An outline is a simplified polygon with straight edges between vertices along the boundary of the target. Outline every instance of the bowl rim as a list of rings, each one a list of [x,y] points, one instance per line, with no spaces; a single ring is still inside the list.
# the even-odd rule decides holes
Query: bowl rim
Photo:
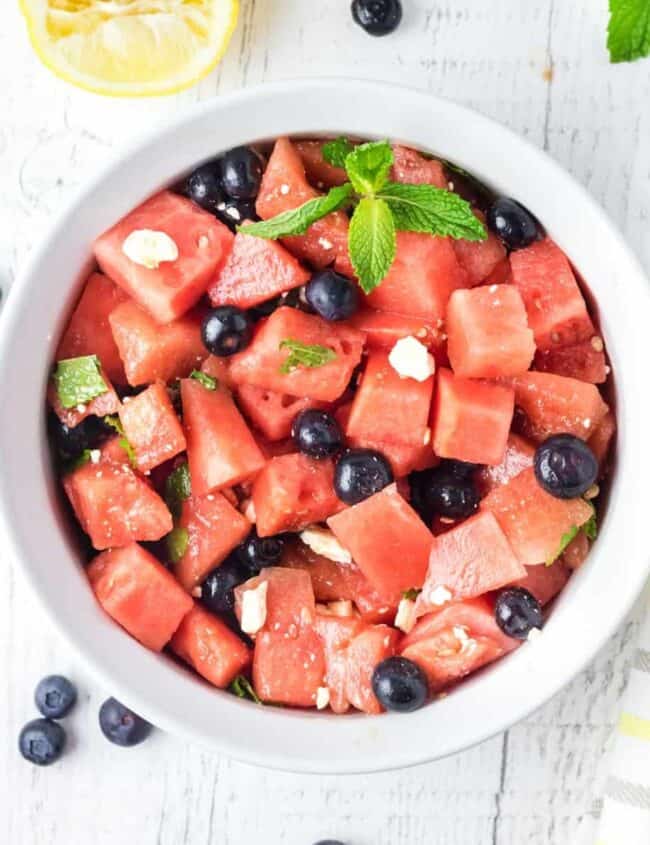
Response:
[[[290,771],[339,774],[381,771],[429,762],[481,742],[530,714],[554,695],[596,655],[631,608],[647,577],[649,558],[642,544],[640,496],[632,497],[648,474],[649,462],[641,449],[643,411],[649,406],[641,388],[643,369],[631,351],[644,341],[643,328],[650,317],[650,293],[643,271],[613,224],[587,192],[546,153],[489,118],[450,101],[404,86],[353,79],[317,79],[271,82],[200,103],[118,151],[66,204],[14,283],[0,316],[0,395],[17,396],[17,421],[0,426],[0,525],[9,550],[51,619],[101,684],[160,727],[243,762]],[[561,245],[574,238],[579,259],[569,245],[566,251],[591,284],[598,279],[597,302],[608,301],[602,327],[617,375],[619,436],[617,469],[613,480],[607,519],[587,565],[571,579],[540,639],[471,678],[449,696],[409,716],[386,714],[372,719],[259,707],[213,690],[164,657],[147,652],[100,612],[86,587],[87,601],[79,591],[84,580],[78,563],[65,591],[40,558],[52,552],[59,558],[75,559],[72,547],[64,535],[48,475],[43,404],[46,373],[57,333],[78,284],[64,283],[66,306],[50,318],[39,313],[30,320],[31,304],[44,272],[53,265],[53,276],[62,275],[68,249],[81,266],[94,236],[115,220],[114,209],[127,210],[192,165],[234,145],[285,134],[385,136],[452,159],[487,181],[509,189],[538,215]],[[607,331],[619,309],[622,291],[633,299],[624,333]],[[621,555],[626,563],[613,585],[605,560],[607,549]],[[577,625],[570,602],[581,602],[599,624]],[[211,145],[191,133],[221,124],[222,141]],[[30,524],[30,506],[41,514],[42,539]],[[32,445],[19,461],[17,444]],[[92,201],[99,191],[106,199],[100,208]],[[56,307],[56,290],[42,297]],[[611,297],[601,273],[615,289]],[[71,237],[68,230],[76,222],[79,232]]]

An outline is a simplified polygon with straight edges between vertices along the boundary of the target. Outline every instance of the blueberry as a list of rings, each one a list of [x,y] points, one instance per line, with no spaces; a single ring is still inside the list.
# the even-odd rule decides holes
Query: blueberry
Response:
[[[204,346],[213,354],[220,357],[225,357],[235,354],[248,346],[252,336],[252,322],[246,312],[234,306],[221,306],[209,311],[204,318],[201,329]]]
[[[40,718],[28,722],[22,729],[19,736],[19,750],[23,757],[30,762],[40,766],[47,766],[57,761],[62,755],[66,741],[66,733],[62,726],[50,719]]]
[[[249,147],[237,147],[226,153],[223,157],[221,165],[221,183],[224,191],[228,196],[238,200],[250,200],[255,198],[258,194],[263,173],[263,164],[259,155]]]
[[[309,305],[324,319],[330,321],[338,321],[347,319],[355,313],[359,305],[359,294],[357,286],[346,277],[332,270],[327,269],[315,273],[306,286],[305,297]]]
[[[403,657],[391,657],[382,661],[375,667],[372,677],[372,688],[377,698],[386,710],[398,712],[411,712],[423,706],[427,700],[428,692],[428,685],[426,676],[420,667],[412,661]]]
[[[65,677],[58,675],[51,675],[42,679],[37,686],[35,692],[35,703],[38,710],[46,717],[53,719],[58,719],[67,715],[75,704],[77,697],[77,691],[73,684]]]
[[[349,449],[339,459],[335,467],[334,486],[336,494],[340,500],[349,505],[357,504],[383,489],[395,480],[389,461],[379,452],[369,449]]]
[[[487,211],[487,222],[490,229],[495,232],[508,249],[515,250],[528,246],[536,240],[540,238],[542,234],[540,225],[533,215],[523,206],[513,199],[505,197],[501,197],[496,199]]]
[[[308,409],[298,414],[292,424],[292,436],[299,450],[303,453],[315,459],[322,459],[334,456],[341,450],[343,443],[343,436],[340,428],[333,415],[325,411],[313,409]]]
[[[595,481],[598,475],[598,461],[587,443],[570,434],[558,434],[550,437],[537,447],[534,459],[535,475],[540,486],[554,497],[562,499],[576,498],[584,494]]]
[[[531,630],[535,628],[540,629],[543,623],[542,609],[538,600],[526,589],[519,587],[513,587],[502,591],[497,598],[495,606],[495,620],[500,629],[508,636],[522,640],[526,639]]]
[[[92,415],[85,418],[76,427],[70,427],[61,422],[56,414],[51,414],[48,420],[48,428],[59,455],[65,462],[79,457],[84,450],[97,448],[114,431],[104,423],[102,419]]]
[[[200,601],[206,609],[215,614],[232,618],[235,604],[234,593],[234,588],[238,586],[251,577],[251,571],[242,561],[238,554],[231,554],[218,566],[210,572],[201,584],[201,594]]]
[[[285,546],[284,538],[280,536],[273,536],[260,538],[254,528],[246,540],[237,550],[239,558],[244,567],[249,571],[249,575],[256,575],[265,567],[277,566],[282,558]]]
[[[226,197],[219,205],[216,212],[217,217],[233,231],[244,221],[255,221],[259,219],[253,201],[239,200],[230,197]]]
[[[468,478],[472,477],[473,473],[479,468],[479,464],[450,459],[446,459],[440,464],[453,475],[459,478]]]
[[[148,737],[153,726],[114,698],[109,698],[102,705],[99,711],[99,722],[102,733],[110,742],[123,747],[130,747],[140,744]]]
[[[205,210],[217,215],[219,207],[224,203],[224,197],[221,182],[221,159],[214,159],[196,168],[188,177],[183,188],[185,195]]]
[[[457,467],[443,466],[412,474],[413,504],[425,521],[430,521],[435,515],[452,519],[463,519],[474,513],[478,508],[480,497],[471,476],[460,473]]]
[[[384,36],[394,31],[400,23],[402,16],[402,8],[400,0],[353,0],[351,7],[353,19],[359,25],[369,34],[375,36]]]
[[[445,174],[447,179],[453,186],[452,190],[472,205],[485,213],[494,201],[495,197],[495,193],[472,174],[457,166],[445,160]]]

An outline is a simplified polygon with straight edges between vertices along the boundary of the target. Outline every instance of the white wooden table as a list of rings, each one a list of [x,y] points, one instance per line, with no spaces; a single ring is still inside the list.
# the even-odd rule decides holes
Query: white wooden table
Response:
[[[123,750],[106,744],[96,725],[97,706],[110,691],[95,688],[41,612],[0,548],[0,842],[10,845],[280,845],[307,845],[326,836],[361,845],[573,845],[581,815],[591,810],[594,772],[609,736],[626,673],[637,621],[634,613],[594,664],[542,710],[508,732],[458,756],[410,771],[363,777],[302,777],[257,770],[212,756],[161,733],[136,750]],[[650,157],[650,61],[613,68],[605,55],[606,0],[404,0],[405,14],[400,31],[388,39],[371,39],[351,23],[347,0],[243,0],[239,26],[222,67],[196,88],[174,98],[141,102],[112,101],[75,91],[51,77],[33,58],[13,0],[4,3],[0,42],[0,284],[6,290],[41,232],[72,190],[129,137],[192,102],[253,83],[302,75],[352,76],[383,79],[419,87],[461,101],[512,127],[552,154],[580,179],[616,220],[649,269]],[[23,763],[14,747],[20,725],[33,716],[32,692],[37,679],[54,670],[70,675],[79,685],[82,703],[70,724],[73,749],[59,765],[42,771]],[[3,397],[3,413],[10,412],[11,397]],[[600,620],[582,620],[596,629]]]

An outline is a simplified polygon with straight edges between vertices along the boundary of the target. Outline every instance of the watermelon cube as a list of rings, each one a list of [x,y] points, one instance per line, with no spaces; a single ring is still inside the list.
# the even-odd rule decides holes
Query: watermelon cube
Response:
[[[230,375],[230,359],[213,355],[209,355],[202,363],[199,370],[214,379],[223,387],[230,389],[235,387]]]
[[[114,548],[95,557],[86,571],[92,588],[98,601],[105,611],[133,637],[152,651],[160,651],[167,644],[185,616],[192,610],[193,601],[160,562],[137,543],[132,543],[122,548]]]
[[[439,456],[475,463],[498,465],[503,460],[514,410],[514,390],[508,386],[463,378],[455,375],[449,370],[441,368],[438,373],[433,405],[432,428],[433,451]]]
[[[181,396],[189,466],[193,495],[200,496],[223,487],[230,487],[255,475],[264,465],[266,461],[251,432],[228,391],[219,385],[213,391],[205,387],[198,381],[190,378],[181,380]]]
[[[185,450],[186,444],[184,433],[164,383],[156,382],[136,396],[126,397],[119,411],[119,416],[127,439],[135,451],[137,467],[141,472],[146,473]]]
[[[398,232],[396,257],[388,273],[379,286],[366,298],[368,305],[381,311],[396,312],[419,318],[435,325],[444,320],[449,297],[454,290],[467,286],[467,275],[458,262],[453,247],[448,239],[415,232]]]
[[[329,692],[329,706],[334,713],[344,713],[348,711],[350,706],[346,693],[348,651],[348,647],[353,639],[364,630],[365,624],[357,616],[341,617],[320,611],[316,615],[315,629],[323,642],[325,662],[325,682]]]
[[[558,499],[547,493],[538,483],[532,467],[518,474],[506,484],[494,489],[481,501],[481,513],[490,512],[495,517],[520,563],[526,566],[532,566],[556,560],[563,543],[563,537],[569,532],[587,522],[593,514],[593,507],[582,499]]]
[[[421,587],[424,581],[433,540],[432,534],[413,509],[392,484],[356,505],[348,508],[327,520],[329,526],[343,547],[349,550],[355,562],[372,585],[387,602],[395,607],[406,590]]]
[[[361,308],[347,321],[350,326],[360,331],[364,334],[367,346],[372,349],[381,349],[390,351],[397,341],[408,336],[413,336],[430,349],[435,356],[439,357],[444,344],[443,333],[440,328],[428,322],[421,318],[367,308]]]
[[[196,206],[189,200],[166,190],[156,195],[128,214],[96,240],[94,247],[96,259],[101,269],[131,296],[159,323],[167,323],[177,319],[197,303],[227,257],[232,245],[233,236],[229,229],[212,215]],[[137,263],[127,256],[122,247],[128,236],[138,230],[151,230],[164,233],[174,242],[178,250],[178,259],[171,261],[162,261],[158,267],[150,268]]]
[[[231,358],[230,374],[234,382],[250,384],[278,392],[323,401],[333,401],[340,397],[349,383],[353,372],[360,360],[364,341],[362,333],[346,326],[329,323],[317,316],[304,313],[290,307],[280,307],[262,325],[248,347]],[[335,354],[334,358],[320,366],[314,367],[296,366],[288,372],[281,371],[286,366],[290,351],[280,345],[287,340],[295,340],[303,344],[323,346]]]
[[[600,477],[603,477],[607,469],[608,461],[612,443],[616,430],[616,422],[615,417],[612,411],[608,410],[606,414],[588,439],[588,444],[598,461],[600,473]]]
[[[379,714],[384,710],[372,690],[372,677],[375,667],[382,661],[395,655],[400,634],[397,630],[386,625],[377,625],[368,627],[352,639],[347,649],[345,695],[352,706],[368,714]]]
[[[288,138],[279,138],[276,142],[264,173],[256,204],[257,214],[264,220],[293,209],[320,195],[318,191],[308,183],[301,156]],[[283,239],[284,244],[296,257],[319,269],[333,264],[337,271],[353,278],[354,273],[348,254],[348,217],[342,210],[331,214],[314,223],[305,234]]]
[[[564,554],[562,559],[557,561],[551,566],[538,565],[525,567],[526,571],[526,576],[514,582],[512,586],[516,586],[526,589],[535,596],[542,605],[549,603],[564,587],[568,581],[571,573],[570,569],[563,565]],[[582,531],[578,536],[584,536]]]
[[[596,384],[605,383],[609,371],[601,337],[595,336],[588,340],[569,346],[538,351],[535,357],[535,369],[540,371],[553,373]]]
[[[66,408],[61,404],[53,378],[49,381],[47,391],[47,401],[63,424],[70,428],[74,428],[89,416],[95,416],[102,417],[116,413],[120,407],[120,401],[104,369],[100,367],[100,374],[106,385],[107,390],[87,403],[68,408]]]
[[[233,305],[243,309],[247,309],[302,285],[308,280],[310,275],[287,249],[277,242],[256,237],[239,232],[235,237],[232,249],[224,265],[220,270],[208,292],[209,297],[213,306]]]
[[[472,598],[502,587],[526,575],[525,570],[513,553],[504,533],[492,513],[481,512],[458,524],[451,529],[436,537],[432,546],[426,580],[416,603],[416,612],[419,617],[434,610],[440,603],[437,599],[442,587],[449,592],[452,600]]]
[[[351,438],[371,438],[378,441],[421,447],[431,438],[428,425],[434,380],[433,376],[421,382],[414,379],[401,377],[389,362],[388,355],[380,351],[370,353],[360,385],[354,397],[346,430]]]
[[[500,464],[493,466],[482,466],[475,477],[477,486],[482,497],[486,495],[493,489],[506,483],[525,469],[532,466],[535,452],[535,446],[524,438],[512,431],[508,437],[504,458]]]
[[[290,437],[293,420],[303,410],[322,407],[323,403],[307,398],[302,398],[247,384],[241,384],[236,391],[237,400],[240,407],[246,416],[257,429],[270,441],[277,441]]]
[[[453,292],[449,300],[446,320],[448,339],[448,356],[454,373],[462,377],[475,378],[495,378],[513,376],[524,373],[529,369],[535,353],[535,344],[532,331],[528,327],[525,306],[518,291],[513,285],[491,285],[467,290],[458,290]]]
[[[96,354],[111,383],[120,385],[127,384],[123,365],[107,319],[116,306],[127,299],[127,295],[106,276],[100,273],[93,272],[86,282],[80,298],[69,320],[56,354],[57,360]]]
[[[124,451],[115,446],[119,459],[115,462],[107,453],[106,445],[98,463],[91,461],[64,476],[63,485],[81,527],[89,536],[94,548],[100,550],[125,546],[135,541],[154,541],[160,539],[172,529],[172,516],[160,496],[124,461]]]
[[[265,567],[261,573],[235,588],[235,607],[238,618],[241,624],[243,594],[249,590],[255,590],[263,583],[267,583],[266,602],[266,619],[262,629],[282,633],[293,634],[295,629],[313,626],[316,612],[314,592],[309,574],[304,570],[279,567]]]
[[[525,414],[526,420],[525,430],[533,440],[541,441],[554,434],[569,433],[586,440],[592,435],[607,413],[608,407],[595,386],[575,379],[549,373],[529,372],[513,379],[516,406]]]
[[[585,561],[589,553],[590,547],[590,542],[585,533],[580,531],[564,550],[563,554],[555,564],[551,567],[544,567],[542,568],[552,570],[566,568],[570,571],[578,569]],[[536,570],[541,570],[542,567],[535,567]]]
[[[344,184],[349,180],[344,168],[335,167],[324,159],[322,149],[323,145],[329,139],[319,139],[317,140],[297,140],[292,143],[300,157],[308,179],[311,184],[319,189],[328,188]]]
[[[249,520],[235,508],[223,494],[215,492],[200,496],[191,496],[183,502],[178,526],[187,532],[187,545],[185,551],[174,567],[175,575],[184,588],[190,592],[204,579],[211,570],[222,562],[232,550],[244,541],[252,527]]]
[[[410,148],[396,144],[392,146],[394,159],[392,170],[392,178],[395,182],[411,184],[428,184],[443,189],[448,190],[448,181],[446,177],[443,164],[435,159],[426,158],[416,151]]]
[[[534,333],[537,348],[543,350],[561,346],[576,344],[594,336],[595,331],[582,294],[567,258],[554,242],[547,238],[510,254],[513,284],[519,289],[526,306],[529,324]]]
[[[149,315],[133,301],[126,301],[111,312],[109,320],[115,341],[119,350],[129,384],[136,386],[159,380],[164,382],[187,376],[194,369],[199,367],[208,354],[201,340],[201,313],[192,312],[164,326],[159,325]]]
[[[493,232],[489,232],[486,241],[469,241],[462,239],[453,240],[452,243],[457,260],[466,273],[469,285],[473,287],[486,281],[500,266],[506,257],[506,252],[499,238]],[[476,215],[483,219],[482,215]]]
[[[272,458],[257,476],[253,484],[252,495],[256,516],[256,525],[259,536],[270,536],[283,531],[297,531],[313,523],[322,521],[345,507],[335,494],[333,485],[334,467],[330,460],[314,460],[302,454],[292,453]]]
[[[216,687],[224,689],[250,664],[252,657],[251,651],[239,637],[221,620],[196,604],[183,619],[170,644],[172,651],[194,668],[199,674]]]

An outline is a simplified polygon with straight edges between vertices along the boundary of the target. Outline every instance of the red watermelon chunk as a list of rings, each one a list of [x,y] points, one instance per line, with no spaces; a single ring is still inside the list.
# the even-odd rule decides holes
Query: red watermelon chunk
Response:
[[[526,430],[533,439],[541,441],[554,434],[569,433],[581,438],[587,440],[597,428],[607,413],[608,407],[595,386],[578,380],[549,373],[529,372],[513,379],[516,406],[523,411],[526,417]]]
[[[244,413],[254,426],[270,441],[282,440],[290,436],[292,423],[296,416],[303,410],[322,407],[323,403],[307,398],[302,398],[285,394],[248,384],[242,384],[236,389],[237,400]]]
[[[325,682],[329,691],[329,706],[334,713],[344,713],[348,711],[350,706],[346,693],[348,651],[348,647],[354,638],[363,631],[365,625],[357,616],[343,617],[325,613],[321,611],[316,614],[316,630],[323,643],[326,669],[325,674]]]
[[[145,473],[185,450],[186,443],[182,428],[164,384],[157,381],[135,397],[126,397],[119,411],[120,418],[126,438],[134,449],[138,470]]]
[[[344,184],[349,180],[344,168],[335,167],[325,160],[322,152],[322,148],[327,139],[318,140],[295,140],[293,144],[301,159],[309,182],[315,187],[319,189],[329,188]]]
[[[353,638],[347,649],[345,695],[352,706],[368,714],[377,714],[382,712],[383,708],[374,694],[372,687],[372,676],[375,668],[379,663],[395,654],[400,632],[386,625],[370,626]]]
[[[212,378],[216,379],[221,386],[231,389],[235,386],[230,375],[230,359],[220,357],[213,355],[209,355],[202,363],[199,370]]]
[[[519,435],[511,432],[508,437],[505,455],[501,463],[495,466],[482,466],[476,477],[476,482],[482,497],[486,495],[493,489],[506,483],[525,469],[532,466],[535,452],[535,446]]]
[[[453,248],[459,263],[466,272],[469,286],[474,286],[486,281],[498,269],[506,257],[506,252],[501,242],[495,234],[489,231],[486,241],[470,241],[462,239],[457,239],[452,241]],[[476,215],[484,222],[482,214]]]
[[[370,307],[383,311],[400,313],[419,318],[435,325],[444,319],[449,297],[454,290],[467,286],[467,277],[457,260],[453,247],[448,239],[414,232],[398,232],[396,257],[388,273],[381,283],[366,299]]]
[[[256,204],[257,214],[264,220],[293,209],[320,195],[307,181],[305,169],[298,151],[287,138],[279,138],[276,142],[263,177]],[[284,243],[293,254],[317,268],[322,268],[333,264],[336,270],[353,278],[354,273],[348,254],[348,216],[341,211],[330,214],[313,224],[305,234],[282,239]]]
[[[439,356],[441,349],[444,345],[443,332],[437,327],[421,318],[366,308],[362,308],[348,320],[348,325],[364,333],[367,347],[386,350],[391,350],[397,341],[408,336],[416,337],[420,342],[431,349],[434,355]]]
[[[543,350],[574,344],[590,339],[596,332],[587,310],[586,304],[567,258],[554,242],[547,238],[510,254],[513,284],[519,289],[526,306],[529,324],[534,333],[537,347]]]
[[[503,460],[514,409],[514,390],[503,385],[458,377],[448,370],[441,367],[438,373],[433,405],[432,430],[433,451],[439,456],[474,463],[497,465]]]
[[[426,580],[416,602],[416,614],[421,616],[434,610],[440,605],[439,596],[442,588],[451,594],[450,600],[473,598],[489,591],[498,589],[526,575],[526,571],[514,555],[506,537],[492,513],[482,511],[435,538],[431,550]]]
[[[251,384],[277,392],[324,401],[333,401],[341,396],[349,382],[355,367],[360,362],[363,345],[363,334],[346,326],[329,323],[317,316],[304,313],[290,307],[280,307],[263,324],[247,348],[231,358],[230,375],[237,384]],[[298,366],[286,373],[280,372],[290,353],[286,348],[280,349],[281,342],[289,339],[299,341],[304,344],[324,346],[332,351],[336,357],[323,365],[312,368]]]
[[[89,402],[66,409],[61,403],[53,379],[48,383],[47,394],[48,402],[63,424],[70,428],[74,428],[89,416],[95,416],[102,417],[116,413],[120,407],[120,401],[105,371],[100,367],[100,374],[106,385],[107,390]]]
[[[570,346],[538,351],[535,357],[535,368],[540,371],[552,373],[577,379],[581,381],[597,384],[604,383],[607,379],[608,369],[602,341],[600,337],[595,336],[589,340]]]
[[[538,484],[532,467],[518,474],[506,484],[496,488],[483,499],[480,506],[482,513],[489,512],[494,515],[520,563],[528,567],[556,560],[563,543],[563,537],[575,527],[579,527],[589,520],[593,512],[592,506],[580,498],[563,500],[551,496]]]
[[[433,376],[420,383],[412,378],[402,378],[391,365],[387,355],[382,352],[374,352],[369,355],[360,385],[354,397],[346,430],[351,438],[370,438],[382,442],[421,447],[431,438],[428,424],[434,381]]]
[[[426,158],[416,151],[410,148],[395,144],[393,148],[394,163],[392,170],[392,178],[395,182],[411,184],[429,184],[442,189],[448,190],[448,183],[442,163],[435,159]]]
[[[548,569],[554,570],[558,566],[561,570],[564,566],[570,570],[578,569],[584,562],[589,554],[590,546],[590,542],[583,530],[579,531],[577,535],[565,549],[560,559]],[[541,569],[541,567],[536,567],[536,569]]]
[[[107,446],[102,449],[103,454],[98,463],[89,462],[64,476],[63,485],[82,529],[90,536],[93,547],[99,550],[126,546],[135,541],[154,541],[160,539],[172,529],[172,517],[162,499],[124,460],[124,451],[116,447],[118,461],[114,460],[106,454]]]
[[[193,494],[199,496],[224,487],[230,487],[255,475],[264,465],[266,461],[251,432],[228,391],[219,385],[212,391],[194,379],[182,379],[181,384],[181,396],[183,411],[183,421],[187,443],[188,460]]]
[[[588,444],[591,449],[598,460],[600,472],[600,477],[603,477],[607,469],[609,455],[612,443],[616,430],[616,422],[615,417],[612,411],[608,410],[606,414],[588,439]]]
[[[333,485],[334,467],[330,460],[313,460],[302,454],[292,453],[272,458],[257,476],[253,484],[252,496],[256,515],[256,525],[259,536],[270,536],[283,531],[297,531],[313,523],[322,521],[345,507],[335,494]]]
[[[535,353],[535,344],[532,331],[528,327],[526,312],[521,296],[513,285],[491,285],[470,290],[458,290],[453,292],[449,300],[446,320],[448,339],[447,351],[454,373],[460,376],[472,378],[495,378],[513,376],[524,373],[529,369]]]
[[[426,674],[432,692],[437,692],[454,683],[472,672],[517,648],[521,643],[503,634],[496,624],[492,605],[484,596],[448,605],[423,617],[400,644],[400,654],[418,664]]]
[[[250,664],[252,656],[250,651],[243,641],[221,620],[196,604],[184,618],[170,643],[172,651],[193,667],[198,673],[216,687],[224,689]]]
[[[80,298],[68,323],[56,353],[56,360],[92,355],[96,355],[111,382],[122,385],[126,383],[124,368],[108,322],[109,315],[117,306],[127,298],[126,294],[107,277],[100,273],[94,272],[87,280]]]
[[[235,607],[238,618],[241,624],[243,594],[249,590],[255,590],[263,583],[267,583],[266,600],[266,620],[262,630],[293,636],[298,629],[312,627],[315,621],[315,599],[310,576],[306,571],[279,567],[266,567],[261,573],[235,588]]]
[[[231,250],[233,236],[229,229],[211,214],[200,209],[187,199],[166,190],[151,198],[127,215],[96,240],[94,248],[96,257],[101,269],[151,314],[159,323],[168,323],[180,317],[200,299]],[[164,232],[176,243],[179,255],[176,261],[163,261],[156,270],[134,263],[123,251],[124,241],[133,231],[145,229]]]
[[[557,561],[551,566],[538,565],[526,567],[526,576],[514,582],[512,586],[522,587],[534,595],[542,605],[548,604],[564,587],[570,578],[570,571],[561,561]]]
[[[309,279],[310,275],[293,255],[279,243],[238,232],[235,237],[232,249],[224,265],[218,273],[208,293],[212,306],[234,305],[242,309],[247,309],[302,285]]]
[[[252,524],[220,493],[209,493],[203,496],[191,496],[183,502],[180,519],[178,525],[187,532],[187,546],[185,552],[175,565],[174,570],[176,577],[185,589],[190,591],[205,578],[211,570],[222,562],[231,551],[244,541],[250,530]]]
[[[406,590],[420,587],[424,582],[433,536],[413,509],[392,484],[356,505],[348,508],[327,520],[329,526],[341,544],[350,551],[352,558],[372,585],[387,602],[395,607]]]
[[[484,282],[486,285],[497,284],[508,284],[512,283],[512,272],[509,259],[507,256],[497,264],[486,278]]]
[[[134,301],[128,301],[115,308],[108,319],[123,362],[129,384],[136,386],[158,380],[165,382],[187,376],[194,369],[199,367],[208,354],[201,340],[201,313],[193,312],[163,326],[159,325],[141,308]]]
[[[172,576],[158,560],[135,542],[121,548],[114,548],[95,557],[86,571],[97,600],[106,612],[133,637],[151,650],[160,651],[167,644],[185,616],[192,610],[193,602]]]

